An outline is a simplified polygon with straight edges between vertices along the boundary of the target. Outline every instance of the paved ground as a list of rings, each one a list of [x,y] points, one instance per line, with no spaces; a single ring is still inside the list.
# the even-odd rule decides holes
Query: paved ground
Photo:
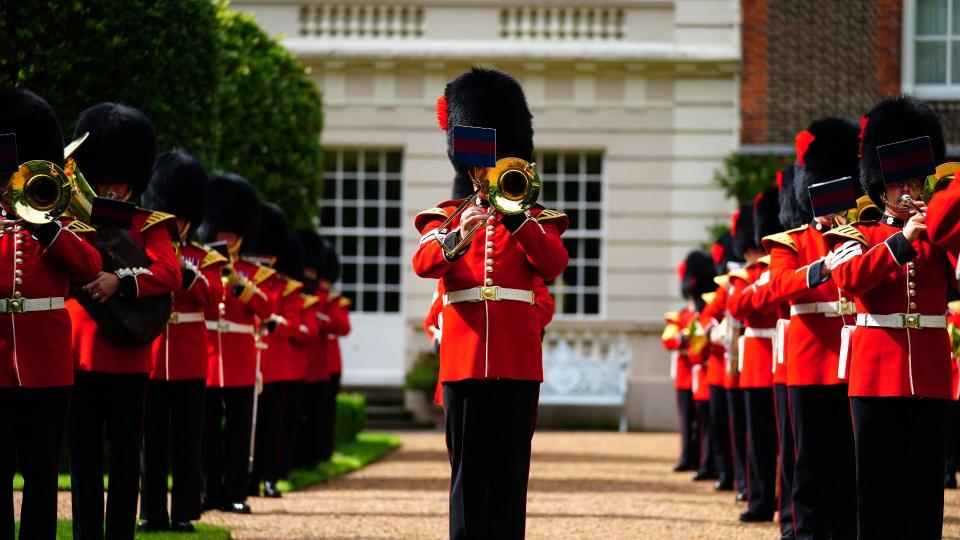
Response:
[[[544,433],[535,435],[528,509],[528,539],[675,539],[772,540],[778,538],[775,525],[741,525],[735,520],[741,508],[729,493],[715,494],[707,483],[693,483],[687,474],[670,473],[678,444],[675,434],[630,434],[578,432]],[[228,526],[236,539],[436,539],[445,538],[448,470],[442,435],[434,433],[404,434],[404,447],[377,464],[320,487],[287,495],[281,500],[252,499],[253,516],[235,516],[215,512],[204,515],[204,522]],[[945,538],[960,539],[960,491],[947,492]],[[61,513],[69,516],[69,494],[61,493]]]

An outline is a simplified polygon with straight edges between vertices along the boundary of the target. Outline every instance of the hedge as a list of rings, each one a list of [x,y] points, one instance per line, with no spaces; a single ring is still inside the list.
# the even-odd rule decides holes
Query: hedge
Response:
[[[344,444],[355,441],[366,425],[366,406],[365,397],[359,393],[340,393],[337,398],[335,446],[339,447]]]
[[[91,105],[104,101],[123,102],[143,110],[152,120],[158,133],[158,148],[183,147],[208,163],[215,162],[219,148],[218,90],[222,74],[217,6],[209,0],[80,0],[51,2],[0,0],[0,86],[16,85],[31,89],[44,97],[57,112],[67,136],[71,133],[80,112]]]
[[[736,199],[741,204],[752,202],[753,198],[775,182],[777,172],[793,160],[793,155],[753,154],[735,152],[728,155],[720,168],[715,171],[714,176],[715,183],[725,190],[727,196]]]

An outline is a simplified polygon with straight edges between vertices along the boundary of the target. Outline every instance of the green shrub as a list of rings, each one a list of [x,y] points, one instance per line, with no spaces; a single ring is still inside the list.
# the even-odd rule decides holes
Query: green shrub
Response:
[[[751,202],[755,196],[775,183],[777,172],[793,160],[793,154],[788,156],[769,154],[748,154],[735,152],[726,157],[723,164],[714,174],[714,180],[716,184],[725,190],[727,196],[736,199],[740,205]]]
[[[364,395],[357,393],[341,393],[337,397],[335,446],[339,446],[356,440],[359,433],[364,430],[366,423],[366,404]]]
[[[218,166],[224,170],[235,171],[245,176],[255,185],[262,196],[283,208],[293,227],[309,227],[318,225],[319,204],[322,194],[322,178],[323,164],[320,136],[323,120],[320,94],[304,67],[276,41],[265,34],[250,16],[226,10],[226,3],[221,3],[218,16],[221,24],[224,76],[219,95],[222,136]]]
[[[407,373],[405,379],[405,387],[408,389],[422,392],[429,395],[431,400],[437,385],[440,365],[438,356],[432,352],[422,352],[417,358],[414,364]]]
[[[32,90],[47,99],[58,115],[69,138],[80,111],[101,101],[123,102],[143,110],[154,124],[158,135],[158,148],[182,147],[208,163],[214,162],[219,150],[218,102],[221,77],[221,54],[216,5],[209,0],[97,0],[46,2],[15,0],[0,0],[0,86],[18,85]]]

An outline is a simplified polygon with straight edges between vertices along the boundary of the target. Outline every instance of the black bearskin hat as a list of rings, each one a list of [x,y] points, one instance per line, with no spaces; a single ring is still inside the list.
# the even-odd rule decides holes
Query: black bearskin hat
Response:
[[[102,103],[87,109],[81,113],[74,131],[74,140],[89,131],[89,136],[83,144],[73,152],[73,156],[88,182],[95,188],[98,184],[121,183],[129,184],[135,195],[143,193],[151,177],[156,151],[156,138],[154,128],[149,119],[137,109],[118,103]]]
[[[310,267],[319,275],[322,269],[324,257],[324,245],[322,237],[312,230],[302,229],[296,233],[303,247],[304,251],[304,266]]]
[[[684,297],[700,300],[701,295],[716,290],[716,285],[712,279],[717,275],[710,255],[702,251],[691,251],[686,257],[680,268],[681,272],[681,292]]]
[[[187,221],[195,226],[199,225],[203,219],[206,190],[208,178],[202,163],[191,155],[181,150],[175,150],[158,154],[155,161],[152,178],[141,198],[141,203],[145,208],[169,213]]]
[[[289,228],[284,212],[276,204],[269,202],[260,202],[260,227],[255,240],[246,246],[246,252],[252,255],[261,256],[284,257],[287,247]]]
[[[755,242],[753,211],[753,204],[748,204],[740,207],[734,217],[731,233],[733,237],[733,253],[736,258],[742,260],[744,259],[747,251],[751,249],[758,249],[759,245]]]
[[[858,161],[859,131],[853,121],[832,117],[827,117],[815,121],[805,130],[797,134],[796,139],[797,158],[794,164],[795,176],[793,181],[795,196],[801,208],[812,215],[812,209],[808,190],[811,185],[850,176],[854,179],[858,177]]]
[[[235,233],[246,242],[252,242],[257,236],[260,225],[260,216],[259,199],[254,189],[247,180],[236,174],[226,174],[212,177],[208,182],[204,220],[198,232],[205,242],[216,241],[217,232],[226,231]]]
[[[304,246],[298,235],[291,230],[287,234],[286,248],[284,254],[278,258],[275,266],[276,270],[290,278],[300,281],[304,280],[305,253]]]
[[[776,186],[772,186],[766,190],[755,198],[753,211],[754,213],[753,218],[755,227],[754,236],[754,240],[757,246],[762,245],[762,238],[785,230],[780,222],[779,217],[780,210],[779,203],[779,194]]]
[[[337,282],[340,278],[341,269],[339,256],[333,244],[327,238],[322,239],[323,245],[323,255],[322,268],[319,269],[319,278],[328,280],[331,284]]]
[[[725,233],[713,243],[710,250],[712,259],[714,263],[715,269],[718,275],[726,274],[729,270],[728,266],[730,262],[740,263],[744,262],[733,253],[733,236],[729,233]]]
[[[516,157],[533,162],[533,136],[532,117],[520,84],[511,76],[501,71],[484,68],[474,67],[446,85],[443,96],[438,103],[437,117],[441,127],[447,131],[447,154],[452,163],[454,158],[453,127],[458,125],[496,129],[496,158]],[[454,193],[459,194],[469,190],[468,195],[474,191],[467,166],[454,165],[457,172],[454,181]]]
[[[798,201],[794,190],[795,171],[794,164],[788,165],[778,173],[777,182],[779,193],[779,219],[783,227],[788,230],[792,229],[811,222],[813,218],[810,206],[801,206]]]
[[[14,133],[17,138],[18,165],[33,160],[42,160],[49,161],[62,167],[64,163],[63,154],[64,142],[61,127],[54,112],[44,99],[25,89],[9,88],[0,91],[0,134]]]
[[[881,210],[885,207],[882,198],[884,191],[884,181],[877,151],[878,146],[926,136],[930,138],[935,165],[943,163],[945,154],[945,145],[941,123],[935,112],[924,102],[910,95],[901,95],[883,100],[861,119],[862,141],[860,163],[860,181],[865,192]]]

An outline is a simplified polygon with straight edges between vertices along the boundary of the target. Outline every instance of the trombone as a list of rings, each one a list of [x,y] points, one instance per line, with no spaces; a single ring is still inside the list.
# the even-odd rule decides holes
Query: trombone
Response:
[[[519,214],[527,211],[537,202],[541,188],[541,181],[534,164],[517,157],[506,157],[497,161],[494,167],[487,169],[483,178],[479,180],[480,187],[457,208],[439,227],[437,231],[447,231],[455,219],[472,206],[481,205],[479,194],[486,193],[490,205],[497,211],[505,215]],[[471,243],[474,237],[490,218],[491,212],[484,219],[465,234],[453,249],[443,243],[443,236],[439,235],[435,236],[435,240],[448,258],[453,258],[463,253]]]

